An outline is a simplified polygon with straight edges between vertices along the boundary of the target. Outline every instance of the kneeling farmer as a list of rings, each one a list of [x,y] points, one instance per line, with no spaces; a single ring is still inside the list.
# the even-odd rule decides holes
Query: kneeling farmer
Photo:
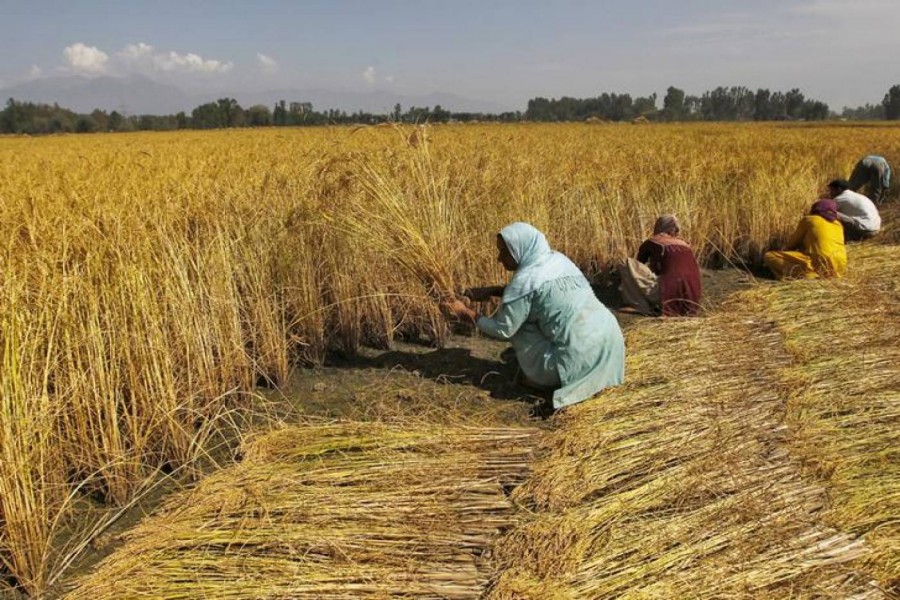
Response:
[[[778,279],[830,277],[842,277],[846,271],[847,257],[844,241],[844,230],[838,219],[838,210],[836,202],[830,199],[822,199],[813,204],[810,214],[801,219],[796,229],[787,242],[785,250],[765,252],[764,263]]]
[[[514,223],[504,228],[497,236],[498,259],[508,271],[514,271],[514,276],[506,287],[471,289],[468,295],[474,300],[487,300],[491,295],[502,296],[501,306],[493,317],[479,315],[457,299],[446,305],[458,318],[469,321],[488,336],[511,342],[519,365],[530,385],[553,390],[553,407],[557,409],[588,399],[603,389],[623,383],[625,351],[623,335],[613,314],[598,300],[585,276],[566,256],[552,250],[541,232],[527,223]]]
[[[620,290],[625,304],[645,315],[661,314],[665,316],[693,316],[699,311],[702,292],[702,278],[696,258],[689,244],[680,237],[680,224],[675,215],[667,214],[657,218],[652,236],[641,244],[636,258],[629,258],[618,268],[621,281]]]

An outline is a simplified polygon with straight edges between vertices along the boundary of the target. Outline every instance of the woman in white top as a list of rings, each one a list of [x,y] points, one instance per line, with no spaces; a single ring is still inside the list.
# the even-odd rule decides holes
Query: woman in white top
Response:
[[[881,227],[881,218],[875,203],[865,196],[849,189],[851,185],[845,180],[835,179],[828,184],[829,195],[838,205],[838,219],[844,227],[844,233],[845,241],[853,241],[870,238],[877,234]]]

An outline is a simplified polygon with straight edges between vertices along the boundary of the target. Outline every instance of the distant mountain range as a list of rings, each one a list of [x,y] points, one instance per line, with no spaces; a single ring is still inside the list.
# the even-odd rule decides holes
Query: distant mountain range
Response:
[[[390,113],[398,102],[405,111],[411,106],[432,107],[439,105],[445,109],[457,112],[473,112],[498,113],[515,109],[499,104],[467,98],[451,93],[434,93],[422,96],[408,96],[387,91],[357,92],[345,92],[317,89],[308,90],[286,89],[249,93],[189,94],[175,86],[158,82],[146,76],[132,75],[123,77],[102,76],[98,77],[66,76],[41,78],[0,89],[0,98],[43,103],[55,103],[79,113],[87,113],[98,108],[108,111],[116,110],[126,115],[147,114],[172,114],[182,111],[189,112],[198,105],[224,97],[234,97],[244,108],[257,104],[263,104],[271,108],[279,100],[303,102],[311,102],[316,110],[339,109],[348,112],[364,111],[379,114]]]

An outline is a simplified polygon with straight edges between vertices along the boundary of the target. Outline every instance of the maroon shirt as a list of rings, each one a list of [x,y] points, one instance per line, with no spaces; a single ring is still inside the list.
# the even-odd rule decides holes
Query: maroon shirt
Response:
[[[691,247],[682,239],[664,234],[657,234],[642,243],[638,251],[637,260],[646,264],[659,278],[660,298],[663,316],[693,316],[699,311],[702,291],[702,282],[699,268]]]

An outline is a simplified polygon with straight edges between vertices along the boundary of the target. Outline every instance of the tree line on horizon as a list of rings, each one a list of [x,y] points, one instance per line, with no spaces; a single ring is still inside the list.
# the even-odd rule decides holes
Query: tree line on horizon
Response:
[[[840,114],[831,111],[826,103],[805,97],[797,88],[784,92],[760,88],[755,91],[742,86],[718,87],[697,97],[671,85],[662,100],[662,108],[657,106],[657,94],[634,98],[629,94],[605,93],[592,98],[562,97],[558,99],[534,98],[528,101],[527,110],[498,113],[457,112],[435,107],[411,107],[404,111],[398,103],[390,113],[379,114],[362,111],[350,113],[339,109],[317,110],[308,102],[277,102],[273,108],[260,104],[244,109],[234,98],[224,98],[197,106],[189,113],[183,112],[167,115],[129,115],[97,109],[88,114],[80,114],[55,104],[23,102],[10,98],[0,114],[0,133],[19,134],[75,133],[252,127],[287,127],[356,124],[450,122],[522,122],[631,121],[637,119],[669,122],[692,121],[756,121],[841,119],[848,120],[900,120],[900,84],[890,87],[880,104],[868,104],[854,108],[845,107]]]
[[[699,96],[687,95],[681,89],[671,86],[663,99],[662,109],[656,107],[657,95],[634,98],[627,94],[603,94],[595,98],[579,99],[565,97],[555,100],[536,98],[529,101],[526,115],[529,120],[542,121],[574,121],[594,118],[613,121],[631,120],[642,117],[649,120],[672,121],[740,121],[805,120],[825,120],[831,115],[828,105],[820,101],[808,99],[796,88],[786,92],[759,89],[755,92],[743,86],[718,87]]]

